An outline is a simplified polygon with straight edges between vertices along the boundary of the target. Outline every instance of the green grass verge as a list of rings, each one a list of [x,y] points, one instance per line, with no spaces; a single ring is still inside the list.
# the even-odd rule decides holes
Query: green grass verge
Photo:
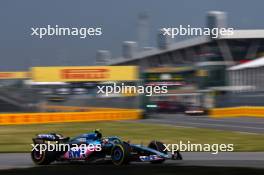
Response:
[[[125,140],[129,140],[133,143],[139,143],[148,144],[152,140],[160,140],[166,143],[179,143],[179,141],[195,143],[205,144],[204,143],[212,144],[217,143],[234,144],[235,151],[264,151],[264,134],[252,134],[208,129],[190,128],[176,127],[168,125],[148,124],[133,122],[86,122],[82,123],[63,123],[47,124],[25,125],[18,125],[0,126],[0,152],[28,152],[31,148],[31,138],[35,136],[38,133],[46,133],[53,132],[60,133],[66,136],[75,136],[79,134],[91,131],[97,128],[101,128],[104,136],[114,135],[119,136]]]

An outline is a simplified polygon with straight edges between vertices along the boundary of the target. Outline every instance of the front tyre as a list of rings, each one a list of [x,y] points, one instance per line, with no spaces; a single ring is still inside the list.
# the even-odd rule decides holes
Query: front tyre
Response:
[[[129,156],[130,152],[129,145],[124,143],[120,144],[118,144],[114,145],[114,146],[111,151],[111,159],[113,164],[118,166],[126,164],[130,163],[129,162]]]
[[[167,154],[167,150],[166,152],[165,147],[163,143],[158,141],[151,141],[148,146],[150,148],[165,154]],[[165,160],[166,159],[163,159],[159,160],[151,161],[151,163],[155,164],[159,164],[164,162]]]

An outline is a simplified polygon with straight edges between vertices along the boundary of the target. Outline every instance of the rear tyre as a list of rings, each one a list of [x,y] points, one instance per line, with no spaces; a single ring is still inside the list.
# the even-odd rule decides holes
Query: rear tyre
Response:
[[[163,143],[158,141],[151,141],[148,146],[150,148],[165,154],[167,154],[167,150],[166,152],[165,147]],[[151,163],[155,164],[159,164],[164,162],[166,160],[164,159],[160,160],[151,161]]]
[[[129,162],[130,148],[128,144],[124,143],[120,144],[118,144],[114,145],[114,146],[111,151],[111,159],[113,164],[118,166],[128,164]]]
[[[33,162],[38,165],[47,165],[56,160],[56,152],[47,151],[46,149],[46,151],[42,151],[42,154],[39,150],[37,151],[38,150],[35,150],[31,151],[31,157]]]

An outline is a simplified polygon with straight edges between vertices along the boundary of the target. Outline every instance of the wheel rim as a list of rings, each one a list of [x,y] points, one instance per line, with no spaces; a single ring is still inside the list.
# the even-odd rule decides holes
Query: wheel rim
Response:
[[[40,160],[42,156],[42,154],[40,154],[40,151],[35,151],[34,150],[33,155],[36,160]]]
[[[116,161],[118,161],[122,159],[123,153],[121,149],[120,148],[116,148],[113,153],[113,159]]]

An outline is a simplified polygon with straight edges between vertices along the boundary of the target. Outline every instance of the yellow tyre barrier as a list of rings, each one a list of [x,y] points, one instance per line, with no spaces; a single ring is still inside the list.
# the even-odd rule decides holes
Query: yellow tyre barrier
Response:
[[[240,106],[242,107],[237,107],[219,108],[214,108],[210,110],[209,115],[212,117],[218,118],[225,117],[264,117],[264,107],[250,106]]]
[[[130,110],[132,109],[116,108],[111,108],[95,107],[88,107],[72,106],[67,106],[51,105],[42,105],[41,108],[43,110],[48,110],[61,111],[65,111],[63,112],[67,111],[71,112],[76,111],[74,112],[80,111],[78,112],[93,111],[119,111]]]
[[[78,112],[65,112],[43,113],[27,113],[5,114],[0,114],[0,125],[22,124],[31,124],[46,123],[67,122],[73,122],[94,121],[99,121],[120,120],[131,120],[140,119],[142,115],[141,116],[142,112],[141,110],[134,109],[131,109],[127,110],[105,111]]]

